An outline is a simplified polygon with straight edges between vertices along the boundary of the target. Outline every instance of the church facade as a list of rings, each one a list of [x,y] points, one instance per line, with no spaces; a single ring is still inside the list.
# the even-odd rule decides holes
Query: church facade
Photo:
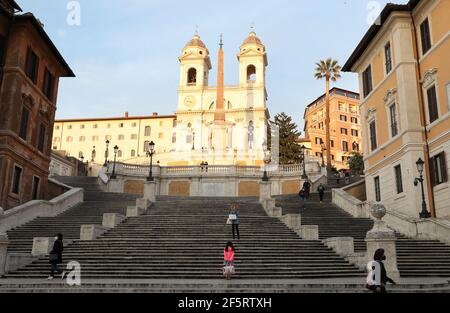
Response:
[[[93,155],[102,155],[106,149],[105,139],[109,140],[110,156],[113,147],[117,144],[120,149],[119,161],[137,164],[144,164],[148,162],[146,154],[150,142],[154,141],[156,149],[156,158],[160,165],[174,166],[197,165],[203,162],[213,165],[262,165],[267,156],[264,152],[267,145],[267,126],[270,116],[267,108],[266,69],[268,64],[266,48],[255,32],[251,32],[241,45],[237,54],[239,73],[238,84],[231,86],[224,86],[224,53],[221,42],[218,59],[218,73],[217,86],[210,86],[209,81],[212,64],[209,51],[197,33],[185,46],[179,58],[180,72],[178,91],[178,105],[175,115],[165,116],[156,115],[139,117],[139,128],[134,118],[127,115],[121,118],[103,119],[82,119],[60,120],[55,122],[55,134],[53,140],[53,149],[66,151],[70,156],[81,157],[100,163],[100,158],[92,158],[94,146],[97,152]],[[112,129],[118,125],[120,129]],[[64,127],[66,131],[62,133]]]

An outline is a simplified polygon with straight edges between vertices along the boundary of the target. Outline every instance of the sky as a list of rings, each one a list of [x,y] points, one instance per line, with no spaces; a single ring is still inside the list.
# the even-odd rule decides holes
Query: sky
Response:
[[[272,117],[281,112],[289,114],[302,130],[304,108],[325,92],[325,82],[314,78],[315,62],[330,57],[338,60],[342,67],[377,15],[388,1],[358,0],[219,0],[197,1],[165,0],[16,0],[25,12],[33,12],[42,22],[46,31],[75,73],[77,78],[62,78],[60,82],[56,119],[122,116],[127,110],[130,115],[173,114],[177,108],[177,90],[179,82],[179,64],[178,59],[185,44],[190,40],[197,29],[202,39],[210,51],[213,69],[210,74],[210,85],[216,85],[219,34],[223,33],[225,60],[225,85],[238,84],[238,62],[236,56],[240,46],[249,33],[253,24],[256,32],[266,46],[269,64],[267,71],[268,108]],[[357,75],[343,72],[342,79],[332,86],[358,91]],[[72,22],[68,22],[68,17],[75,17]],[[407,2],[399,0],[390,0],[399,3]]]

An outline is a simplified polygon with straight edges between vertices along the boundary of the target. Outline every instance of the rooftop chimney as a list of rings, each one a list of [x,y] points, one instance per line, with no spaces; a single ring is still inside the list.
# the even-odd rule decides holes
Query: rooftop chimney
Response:
[[[125,118],[128,118],[129,117],[129,113],[127,112],[125,112]]]
[[[153,116],[158,116],[158,113],[157,112],[153,112]]]

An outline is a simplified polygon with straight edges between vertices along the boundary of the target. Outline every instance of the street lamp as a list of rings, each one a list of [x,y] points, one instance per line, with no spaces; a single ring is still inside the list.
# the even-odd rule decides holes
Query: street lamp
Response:
[[[119,150],[119,147],[116,145],[114,148],[114,158],[113,169],[111,177],[111,179],[116,179],[115,169],[116,163],[116,157]]]
[[[322,141],[321,146],[321,151],[322,165],[320,166],[325,167],[324,156],[324,151],[326,151],[327,150],[324,143]]]
[[[195,132],[193,132],[192,135],[193,136],[192,139],[192,150],[195,150]]]
[[[149,176],[147,177],[147,181],[151,182],[155,181],[154,180],[152,173],[152,158],[155,152],[155,150],[154,152],[155,144],[152,140],[149,145],[149,150],[147,152],[147,156],[150,157],[150,163]]]
[[[301,155],[302,157],[303,169],[303,173],[301,177],[303,179],[307,179],[308,177],[306,173],[306,165],[305,154],[305,150],[307,149],[303,144],[300,148]]]
[[[422,210],[419,215],[420,215],[420,218],[424,219],[432,217],[430,216],[432,215],[428,212],[426,202],[425,200],[424,183],[423,173],[424,169],[424,162],[420,157],[416,164],[420,176],[419,178],[415,178],[414,185],[417,186],[419,182],[421,184],[422,198]]]
[[[109,140],[106,140],[105,144],[106,143],[105,157],[105,161],[104,165],[106,168],[108,159],[109,154],[109,150],[108,149],[110,142]]]
[[[270,158],[269,151],[267,151],[267,144],[265,143],[263,144],[264,162],[264,171],[262,181],[264,182],[268,182],[269,180],[269,179],[267,171],[267,166],[270,162]]]

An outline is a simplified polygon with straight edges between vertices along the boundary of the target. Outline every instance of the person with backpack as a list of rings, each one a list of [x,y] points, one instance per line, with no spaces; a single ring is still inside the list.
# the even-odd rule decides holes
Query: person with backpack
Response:
[[[53,245],[53,247],[49,255],[49,262],[51,265],[51,270],[50,275],[47,280],[51,280],[54,278],[55,272],[58,274],[62,274],[61,279],[64,279],[66,273],[58,268],[58,264],[62,264],[63,262],[62,257],[62,253],[64,249],[63,244],[63,236],[62,234],[59,234],[55,235],[55,241]]]
[[[317,190],[319,194],[320,203],[324,202],[323,201],[324,196],[325,188],[321,182],[320,184],[317,189]]]
[[[233,274],[235,274],[234,262],[235,254],[235,249],[232,242],[230,240],[226,245],[224,249],[224,261],[223,274],[226,279],[229,280]]]

